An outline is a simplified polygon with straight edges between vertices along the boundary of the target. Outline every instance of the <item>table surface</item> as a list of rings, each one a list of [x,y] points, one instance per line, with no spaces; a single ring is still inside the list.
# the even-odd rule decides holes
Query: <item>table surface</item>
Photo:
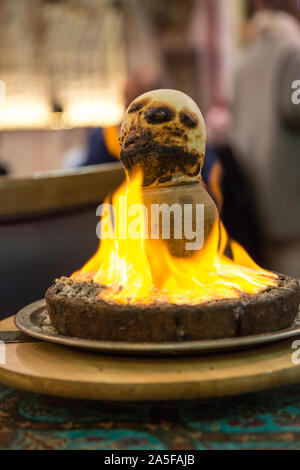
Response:
[[[300,449],[300,384],[288,386],[280,389],[231,397],[174,402],[108,402],[68,399],[28,392],[0,384],[0,449],[84,449],[127,450],[144,449],[148,450],[241,449]],[[11,319],[7,319],[9,326],[12,327]]]
[[[300,382],[300,367],[292,362],[292,347],[295,337],[281,342],[262,346],[253,349],[224,353],[186,357],[153,358],[149,357],[123,357],[84,351],[44,342],[31,342],[6,345],[6,363],[0,366],[0,382],[32,392],[76,399],[105,400],[118,402],[180,400],[230,396],[270,389]],[[15,328],[12,317],[0,322],[0,331],[6,331]]]
[[[66,399],[40,395],[5,386],[0,384],[0,449],[80,449],[131,450],[140,449],[153,450],[234,449],[300,449],[300,385],[295,385],[271,391],[234,397],[181,402],[133,403],[113,403]]]

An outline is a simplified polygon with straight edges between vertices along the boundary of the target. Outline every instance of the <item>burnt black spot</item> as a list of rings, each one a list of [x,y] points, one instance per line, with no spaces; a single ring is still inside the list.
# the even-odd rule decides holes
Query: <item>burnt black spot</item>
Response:
[[[128,113],[133,113],[139,111],[147,104],[149,100],[147,99],[142,100],[137,102],[134,102],[130,107],[128,111]]]
[[[148,109],[145,113],[145,117],[146,121],[150,124],[158,124],[171,121],[174,117],[175,113],[174,112],[170,107],[164,106],[161,106],[157,107],[152,107]]]
[[[143,142],[151,140],[153,137],[150,129],[146,129],[146,131],[140,134],[134,133],[133,134],[131,133],[126,137],[125,141],[122,141],[121,144],[122,147],[127,148],[135,144],[140,141]]]
[[[160,183],[164,183],[170,181],[172,179],[172,175],[169,175],[165,177],[161,177],[158,181]]]
[[[176,137],[181,137],[182,133],[181,131],[173,130],[171,131],[171,135],[172,135]]]
[[[189,128],[196,128],[198,124],[198,119],[195,115],[188,111],[181,111],[179,117],[182,124]]]
[[[170,135],[176,137],[181,137],[183,134],[183,130],[177,127],[166,126],[165,125],[163,129]]]
[[[126,140],[124,144],[124,146],[125,148],[137,142],[135,141],[138,141],[139,137],[138,135],[137,135],[133,135],[127,139]]]

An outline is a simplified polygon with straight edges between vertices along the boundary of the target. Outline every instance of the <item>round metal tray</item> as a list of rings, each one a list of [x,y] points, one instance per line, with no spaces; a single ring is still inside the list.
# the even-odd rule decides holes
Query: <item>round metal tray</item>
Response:
[[[157,355],[161,356],[182,355],[191,355],[245,349],[290,338],[300,334],[300,309],[296,320],[290,328],[265,334],[243,337],[212,340],[187,341],[179,343],[137,343],[115,342],[92,340],[64,336],[46,331],[41,326],[42,320],[47,311],[44,299],[31,304],[19,311],[15,318],[15,323],[18,328],[26,334],[40,340],[76,348],[119,355]]]

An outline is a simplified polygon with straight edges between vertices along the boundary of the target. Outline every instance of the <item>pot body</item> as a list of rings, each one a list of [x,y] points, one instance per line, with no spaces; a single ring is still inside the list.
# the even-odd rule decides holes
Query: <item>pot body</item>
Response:
[[[197,181],[192,183],[150,187],[143,189],[143,195],[144,203],[147,209],[148,221],[148,243],[150,251],[154,251],[154,246],[157,240],[164,240],[168,247],[169,252],[174,256],[182,258],[186,257],[190,257],[204,248],[219,218],[217,207],[201,182]]]

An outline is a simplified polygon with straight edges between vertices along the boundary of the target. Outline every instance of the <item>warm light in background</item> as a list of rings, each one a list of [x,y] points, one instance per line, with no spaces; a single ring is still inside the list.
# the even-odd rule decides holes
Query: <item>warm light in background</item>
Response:
[[[124,8],[115,6],[115,2],[90,0],[82,2],[73,1],[61,2],[17,0],[2,0],[0,20],[1,37],[0,48],[0,130],[37,129],[65,129],[94,126],[107,126],[118,123],[122,117],[123,109],[121,100],[126,72],[126,56],[124,36]],[[5,93],[6,102],[2,99]],[[35,11],[31,12],[34,4]]]
[[[58,129],[93,126],[108,126],[117,124],[121,121],[124,109],[122,103],[112,100],[75,102],[70,104],[64,113],[57,113],[51,112],[49,103],[34,99],[23,101],[17,100],[8,102],[0,106],[0,130],[21,129]]]
[[[0,129],[19,129],[38,128],[47,127],[50,113],[49,105],[41,100],[36,100],[35,98],[29,99],[27,97],[26,101],[22,99],[11,100],[7,100],[6,104],[1,104],[0,109]]]
[[[101,100],[76,102],[71,103],[64,114],[64,120],[70,127],[91,126],[97,126],[95,125],[104,126],[115,125],[121,121],[124,109],[122,103],[112,99],[105,100]]]

